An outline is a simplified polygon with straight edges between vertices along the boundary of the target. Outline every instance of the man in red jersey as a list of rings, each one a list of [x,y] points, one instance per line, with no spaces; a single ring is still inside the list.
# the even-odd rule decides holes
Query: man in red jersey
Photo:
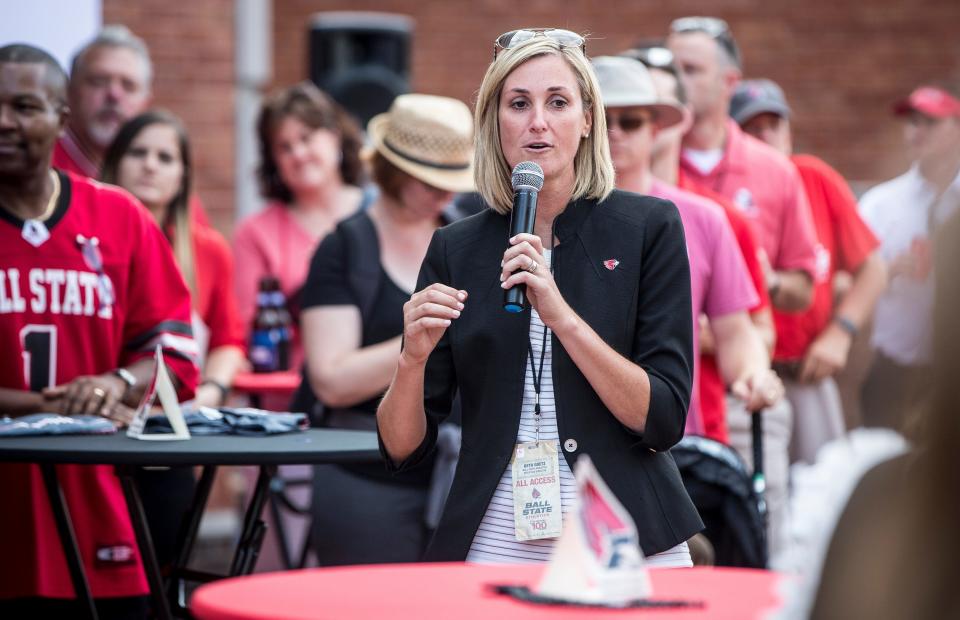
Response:
[[[68,89],[68,101],[71,111],[65,130],[55,146],[52,162],[54,167],[91,178],[100,178],[103,156],[123,123],[146,110],[152,102],[152,64],[146,44],[123,25],[108,25],[75,55],[72,62],[70,83]],[[191,198],[190,209],[196,223],[206,226],[210,224],[202,204],[195,194]]]
[[[70,112],[65,103],[66,76],[50,54],[25,44],[0,47],[0,351],[0,411],[11,417],[41,412],[100,415],[121,425],[127,422],[151,375],[153,351],[159,344],[181,396],[190,396],[197,382],[196,347],[190,331],[190,296],[164,237],[147,212],[124,192],[51,167],[52,150]],[[78,613],[71,601],[75,596],[40,473],[36,465],[0,464],[0,484],[6,501],[0,515],[0,617],[72,617]],[[72,518],[88,580],[103,617],[144,617],[147,586],[123,494],[111,466],[60,466],[57,471]]]
[[[845,367],[853,338],[870,314],[886,283],[886,268],[877,250],[879,242],[858,213],[856,200],[841,175],[823,161],[811,155],[793,154],[789,109],[781,88],[771,80],[745,80],[738,85],[731,102],[730,115],[746,132],[775,148],[791,160],[798,170],[811,206],[817,235],[817,266],[813,303],[802,313],[776,313],[775,318],[779,334],[773,362],[783,378],[794,412],[794,424],[791,443],[791,459],[814,463],[817,450],[825,443],[842,435],[845,427],[839,392],[833,376]],[[834,310],[833,279],[838,270],[852,274],[853,280],[849,290]]]

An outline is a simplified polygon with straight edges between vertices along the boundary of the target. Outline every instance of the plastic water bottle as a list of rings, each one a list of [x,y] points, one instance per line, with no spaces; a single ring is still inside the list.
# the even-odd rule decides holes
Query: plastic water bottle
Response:
[[[286,299],[280,288],[279,280],[275,276],[269,275],[261,278],[257,297],[257,308],[254,318],[249,351],[249,357],[255,372],[262,373],[285,370],[289,369],[289,353],[292,336],[292,321],[286,306]]]

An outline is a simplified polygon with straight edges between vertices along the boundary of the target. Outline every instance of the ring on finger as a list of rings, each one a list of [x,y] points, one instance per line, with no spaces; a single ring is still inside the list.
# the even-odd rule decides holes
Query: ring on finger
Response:
[[[530,259],[530,263],[527,267],[526,270],[531,273],[534,273],[538,269],[539,265],[535,259],[531,258]]]
[[[92,393],[96,396],[101,400],[105,398],[106,394],[105,390],[101,388],[97,387],[92,389]]]

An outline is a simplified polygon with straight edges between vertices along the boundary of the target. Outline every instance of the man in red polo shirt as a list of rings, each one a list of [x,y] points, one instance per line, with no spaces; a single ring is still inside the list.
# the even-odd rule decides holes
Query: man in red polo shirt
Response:
[[[695,386],[699,384],[700,370],[699,355],[700,331],[709,326],[725,377],[733,392],[753,409],[761,409],[774,404],[780,397],[780,382],[771,371],[769,354],[751,322],[747,311],[757,303],[756,291],[730,225],[721,208],[711,201],[656,178],[651,170],[651,157],[658,134],[683,123],[690,113],[673,97],[660,97],[650,73],[643,63],[632,58],[600,56],[592,60],[605,105],[611,154],[616,172],[616,182],[619,189],[660,197],[672,201],[680,212],[688,248],[694,317]],[[710,435],[702,414],[700,390],[695,389],[691,397],[686,428],[687,434]],[[698,321],[702,314],[708,320]]]
[[[725,198],[684,178],[679,167],[682,138],[693,122],[685,90],[668,50],[660,48],[662,53],[638,56],[650,67],[656,90],[661,98],[682,103],[686,109],[684,122],[675,127],[662,130],[656,136],[653,149],[652,171],[658,178],[714,201],[722,207],[733,230],[760,301],[749,309],[752,322],[766,345],[768,354],[772,354],[775,338],[769,300],[765,288],[766,281],[760,261],[761,252],[743,215]],[[748,464],[752,462],[751,418],[744,404],[737,398],[726,398],[726,387],[720,374],[715,355],[715,344],[709,329],[700,329],[701,367],[699,386],[704,431],[707,436],[731,444]],[[768,542],[772,560],[787,549],[788,500],[790,409],[786,399],[781,399],[777,405],[764,411],[763,440],[765,454],[764,465],[767,483],[766,498],[768,509]]]
[[[75,55],[72,62],[70,83],[68,89],[68,101],[71,112],[66,128],[55,146],[52,163],[54,167],[98,180],[103,157],[119,129],[126,121],[147,109],[151,103],[152,64],[146,44],[123,25],[108,25]],[[204,226],[210,225],[202,204],[195,194],[191,197],[190,208],[195,222]]]
[[[770,80],[747,80],[739,84],[731,101],[730,116],[749,134],[765,142],[790,158],[799,171],[812,209],[817,235],[817,266],[813,304],[803,313],[775,313],[779,337],[774,355],[775,365],[787,388],[787,395],[794,409],[794,424],[791,445],[791,459],[814,463],[817,450],[825,443],[842,435],[845,427],[839,393],[833,376],[845,367],[853,338],[871,312],[886,283],[885,266],[877,251],[879,242],[857,212],[857,202],[841,175],[823,161],[811,155],[793,155],[789,107],[779,86]],[[853,274],[853,281],[849,290],[834,311],[833,280],[838,269]]]
[[[673,21],[667,43],[673,54],[694,113],[694,125],[684,137],[680,168],[690,179],[730,199],[747,217],[753,226],[770,266],[767,272],[767,287],[775,309],[795,312],[805,310],[812,300],[813,280],[816,272],[815,235],[810,208],[797,172],[787,159],[770,147],[744,134],[728,114],[729,102],[741,74],[739,51],[725,21],[710,17],[687,17]]]

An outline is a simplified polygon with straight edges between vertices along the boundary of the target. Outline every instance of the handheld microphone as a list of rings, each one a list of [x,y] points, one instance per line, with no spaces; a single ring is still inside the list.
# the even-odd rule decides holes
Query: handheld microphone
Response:
[[[509,233],[509,239],[520,233],[533,233],[538,192],[542,189],[544,178],[543,172],[540,166],[534,162],[526,161],[516,165],[512,173],[511,182],[514,193],[513,205]],[[527,304],[526,291],[526,285],[518,284],[504,292],[504,309],[509,312],[518,313],[522,311]]]

